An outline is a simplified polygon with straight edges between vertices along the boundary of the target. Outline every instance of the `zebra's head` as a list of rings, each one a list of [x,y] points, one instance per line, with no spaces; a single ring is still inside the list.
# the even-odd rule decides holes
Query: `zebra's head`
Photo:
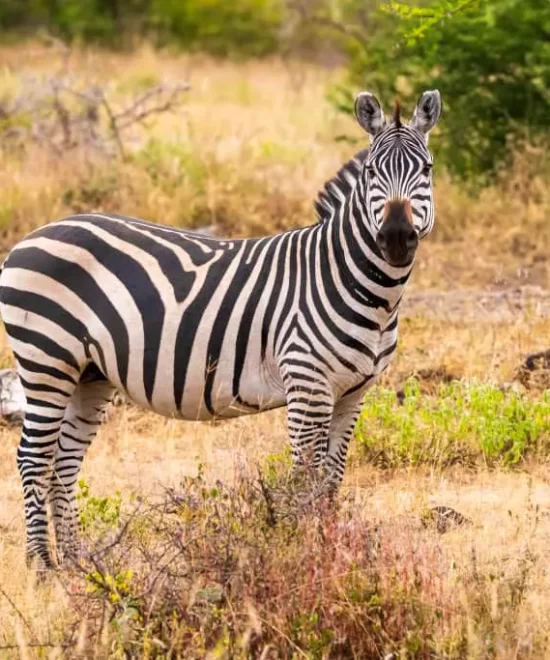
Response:
[[[422,93],[409,124],[401,122],[399,102],[395,107],[393,117],[387,121],[376,97],[366,91],[358,95],[355,105],[355,114],[360,125],[371,137],[371,147],[364,163],[359,186],[364,195],[369,222],[376,237],[376,243],[385,260],[392,265],[400,267],[412,264],[419,241],[431,231],[434,221],[434,207],[432,183],[432,171],[433,159],[427,147],[429,131],[436,125],[441,113],[441,100],[439,91],[432,90]]]

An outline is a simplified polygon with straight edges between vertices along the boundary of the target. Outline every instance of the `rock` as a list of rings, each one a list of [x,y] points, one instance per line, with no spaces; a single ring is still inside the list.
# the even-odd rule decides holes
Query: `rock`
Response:
[[[444,506],[436,506],[427,510],[422,517],[422,525],[427,528],[434,527],[440,533],[445,533],[459,526],[468,525],[472,524],[472,521],[450,507]]]
[[[520,383],[527,389],[542,391],[550,389],[550,350],[546,350],[535,354],[528,355],[523,363],[517,369],[514,379]]]
[[[23,420],[26,403],[25,395],[21,384],[15,369],[2,369],[0,372],[0,417],[10,423],[18,423]]]
[[[0,418],[9,423],[21,423],[24,418],[26,403],[26,399],[19,377],[14,369],[0,369]],[[127,400],[123,393],[116,391],[113,398],[113,406],[121,406],[126,404]]]
[[[529,371],[533,371],[543,369],[550,369],[550,351],[547,350],[542,352],[537,353],[527,356],[523,365],[522,364],[523,368]]]

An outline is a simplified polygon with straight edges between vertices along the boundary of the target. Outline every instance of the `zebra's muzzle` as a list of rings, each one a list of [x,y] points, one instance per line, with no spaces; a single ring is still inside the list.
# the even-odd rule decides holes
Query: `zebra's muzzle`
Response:
[[[376,242],[386,261],[394,266],[403,267],[412,263],[419,242],[417,233],[413,225],[411,204],[408,200],[387,201],[384,211],[384,220],[376,238]]]

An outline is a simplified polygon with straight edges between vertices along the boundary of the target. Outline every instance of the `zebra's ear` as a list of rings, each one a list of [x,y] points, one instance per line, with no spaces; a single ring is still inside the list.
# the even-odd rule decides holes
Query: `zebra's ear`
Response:
[[[375,96],[368,92],[363,92],[357,95],[355,103],[355,115],[360,125],[370,136],[374,137],[383,129],[385,122],[385,118],[379,102]]]
[[[427,140],[428,134],[438,121],[440,117],[442,109],[441,97],[438,90],[430,90],[423,93],[419,99],[412,118],[410,125],[425,135]]]

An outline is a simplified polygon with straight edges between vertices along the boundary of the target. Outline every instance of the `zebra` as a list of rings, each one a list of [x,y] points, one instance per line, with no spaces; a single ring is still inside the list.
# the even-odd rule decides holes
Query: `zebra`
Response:
[[[28,563],[47,569],[79,554],[76,482],[86,452],[96,434],[106,408],[117,388],[135,403],[160,414],[198,421],[239,416],[285,406],[293,464],[324,475],[327,491],[336,492],[343,478],[347,451],[366,391],[386,368],[396,348],[399,305],[412,270],[418,244],[433,228],[432,157],[427,146],[429,133],[441,115],[440,93],[433,89],[420,96],[410,122],[402,122],[399,104],[388,120],[375,96],[365,91],[356,96],[355,116],[370,138],[370,146],[357,154],[326,184],[315,203],[316,223],[269,237],[234,240],[218,238],[121,215],[96,213],[76,215],[42,226],[15,245],[4,262],[0,278],[0,310],[26,398],[26,409],[17,458],[25,504]],[[48,503],[51,508],[58,561],[52,556],[48,528]]]

